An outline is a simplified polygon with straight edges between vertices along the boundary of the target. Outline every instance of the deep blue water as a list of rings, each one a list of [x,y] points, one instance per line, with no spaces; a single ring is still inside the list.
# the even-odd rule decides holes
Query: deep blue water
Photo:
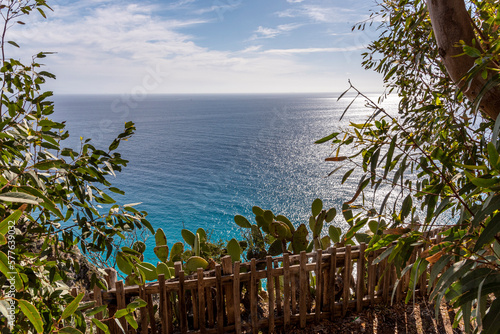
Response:
[[[315,145],[314,141],[346,125],[349,121],[362,122],[369,111],[361,101],[355,103],[340,123],[339,118],[350,99],[346,98],[336,102],[337,94],[246,95],[190,95],[133,97],[129,96],[55,96],[55,119],[66,120],[71,136],[67,146],[77,147],[80,136],[93,138],[93,144],[97,147],[106,148],[121,130],[126,121],[135,121],[137,132],[129,141],[121,144],[119,150],[130,165],[111,182],[126,192],[125,196],[115,195],[120,204],[142,202],[137,209],[149,211],[149,219],[155,228],[163,228],[170,244],[181,240],[180,229],[185,228],[195,230],[201,226],[210,233],[213,240],[241,237],[240,230],[233,222],[234,215],[241,214],[253,221],[252,206],[257,205],[288,217],[294,224],[307,223],[312,201],[320,197],[327,206],[341,207],[341,203],[351,198],[359,180],[354,176],[343,185],[339,184],[343,173],[326,176],[337,164],[323,161],[333,151],[329,144]],[[334,223],[345,229],[345,225],[339,214]],[[148,254],[152,254],[154,239],[149,238]]]

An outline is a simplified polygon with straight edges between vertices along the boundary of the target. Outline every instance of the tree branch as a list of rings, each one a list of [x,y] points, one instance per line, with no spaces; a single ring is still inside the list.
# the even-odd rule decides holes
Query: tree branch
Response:
[[[474,65],[475,59],[467,55],[463,54],[463,49],[460,45],[460,41],[464,41],[466,45],[473,46],[481,51],[481,47],[475,36],[470,16],[465,6],[464,0],[427,0],[427,4],[431,22],[441,58],[451,78],[469,100],[475,101],[481,91],[486,85],[494,73],[490,70],[488,77],[484,80],[479,73],[470,80],[463,80],[467,73]],[[489,117],[496,119],[500,112],[500,86],[494,86],[482,97],[479,106]],[[491,63],[489,67],[497,67],[495,64]]]

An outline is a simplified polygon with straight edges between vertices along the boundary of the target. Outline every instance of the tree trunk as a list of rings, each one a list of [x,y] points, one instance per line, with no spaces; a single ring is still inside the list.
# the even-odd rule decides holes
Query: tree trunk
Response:
[[[457,86],[463,90],[464,94],[469,100],[474,101],[493,74],[491,72],[485,81],[479,74],[468,83],[463,80],[464,76],[472,67],[475,59],[467,55],[457,56],[463,53],[462,46],[459,45],[460,39],[470,46],[474,44],[477,49],[481,49],[478,41],[476,40],[471,19],[465,5],[464,0],[427,0],[427,4],[436,41],[439,48],[439,53],[446,68],[448,73]],[[491,118],[496,119],[500,112],[500,87],[494,86],[482,97],[479,107]],[[496,66],[493,63],[490,67]]]

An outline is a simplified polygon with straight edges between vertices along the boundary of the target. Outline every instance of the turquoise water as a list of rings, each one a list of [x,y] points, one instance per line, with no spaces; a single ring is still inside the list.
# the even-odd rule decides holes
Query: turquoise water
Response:
[[[93,145],[106,148],[128,120],[135,121],[137,132],[129,141],[121,144],[119,150],[125,159],[130,160],[129,166],[111,182],[127,194],[114,197],[120,204],[142,202],[136,209],[149,211],[148,217],[155,229],[161,227],[165,231],[169,244],[182,240],[179,230],[186,228],[193,230],[202,227],[216,240],[242,236],[240,230],[233,222],[234,215],[239,214],[253,220],[251,208],[255,205],[286,216],[295,224],[307,223],[312,201],[320,197],[326,206],[340,208],[342,203],[352,197],[359,179],[354,175],[344,185],[339,184],[343,173],[325,176],[339,165],[323,161],[333,151],[329,144],[315,145],[314,141],[346,125],[350,121],[361,122],[369,112],[362,101],[356,102],[340,123],[339,118],[350,99],[346,98],[336,103],[337,94],[285,94],[275,95],[183,95],[135,97],[131,96],[59,96],[55,98],[56,109],[55,118],[66,120],[71,136],[69,145],[76,146],[80,136],[93,138]],[[146,260],[156,260],[152,252],[154,240],[149,238]],[[340,216],[334,222],[343,228],[347,227]]]

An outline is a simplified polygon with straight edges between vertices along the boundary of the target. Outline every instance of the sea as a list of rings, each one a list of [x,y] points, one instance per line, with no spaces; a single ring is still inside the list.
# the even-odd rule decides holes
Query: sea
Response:
[[[308,224],[312,201],[317,198],[322,199],[325,208],[334,207],[340,212],[342,203],[352,198],[358,185],[359,175],[355,173],[342,185],[342,177],[348,167],[342,167],[342,162],[326,162],[325,159],[335,153],[331,143],[315,144],[316,140],[347,127],[349,122],[362,123],[372,111],[362,99],[357,99],[341,119],[343,113],[355,96],[348,94],[338,101],[339,93],[300,94],[160,95],[135,96],[131,95],[54,95],[55,108],[54,119],[66,122],[70,137],[63,146],[79,149],[81,138],[92,138],[91,143],[97,148],[106,149],[115,137],[123,130],[125,122],[134,121],[137,131],[129,140],[120,144],[118,150],[129,163],[122,172],[109,179],[115,187],[125,191],[125,195],[114,195],[118,204],[140,203],[134,208],[148,212],[148,219],[155,229],[162,228],[170,245],[182,240],[181,229],[195,230],[204,228],[212,241],[242,239],[242,230],[234,222],[234,215],[242,215],[254,223],[253,205],[287,216],[297,226],[302,223]],[[154,261],[154,238],[144,234],[140,236],[147,244],[145,260]],[[348,226],[340,213],[332,223],[346,231]],[[396,108],[398,99],[389,97],[382,105],[389,110]],[[380,94],[366,94],[376,102]],[[339,166],[340,171],[327,175]]]

